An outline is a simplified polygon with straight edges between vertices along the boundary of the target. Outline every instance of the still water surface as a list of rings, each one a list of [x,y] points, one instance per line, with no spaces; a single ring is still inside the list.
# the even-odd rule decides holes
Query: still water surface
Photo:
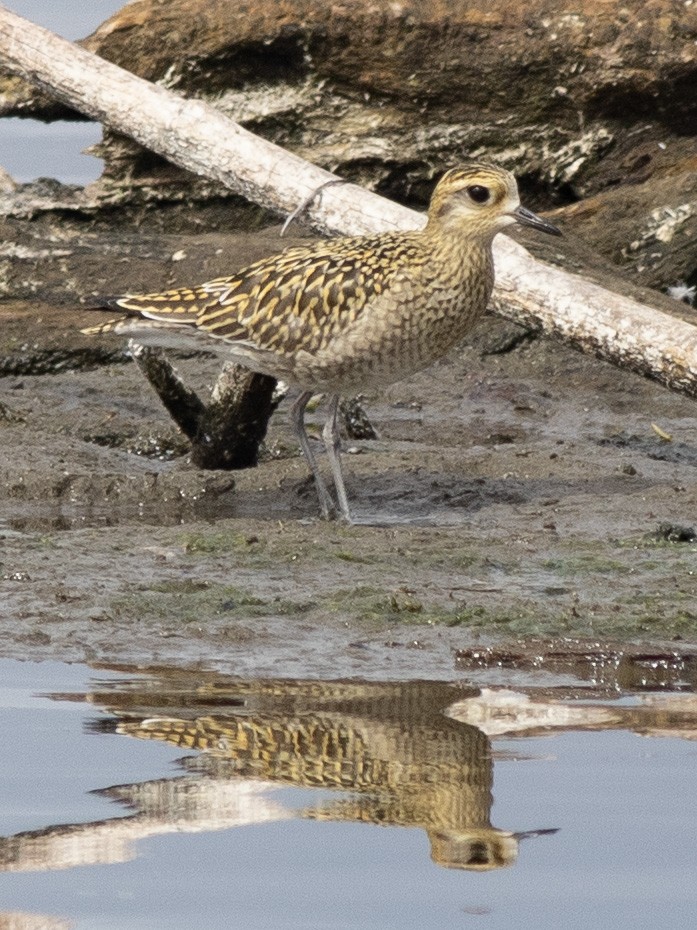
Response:
[[[0,120],[0,165],[18,182],[28,182],[40,177],[56,178],[64,183],[83,185],[98,178],[101,173],[102,163],[99,159],[82,154],[83,150],[101,140],[101,127],[97,123],[60,121],[49,124],[30,119],[8,118]],[[71,40],[84,38],[124,5],[123,0],[90,0],[84,3],[73,0],[10,0],[6,5],[14,12]]]
[[[380,683],[241,680],[214,673],[161,670],[142,672],[2,661],[0,665],[0,926],[31,928],[271,928],[493,928],[689,928],[697,915],[697,707],[694,693],[621,695],[611,700],[581,700],[582,691],[541,689],[526,696],[434,682]]]

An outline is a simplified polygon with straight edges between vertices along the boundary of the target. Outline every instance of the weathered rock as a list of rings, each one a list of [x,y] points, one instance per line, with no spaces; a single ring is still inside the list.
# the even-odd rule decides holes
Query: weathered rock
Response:
[[[428,4],[412,0],[386,5],[360,0],[342,4],[311,0],[262,0],[250,6],[195,0],[140,0],[130,3],[83,42],[86,47],[144,77],[210,101],[250,129],[342,175],[415,205],[426,202],[435,175],[469,155],[501,161],[519,176],[528,201],[537,207],[566,206],[569,222],[598,251],[632,270],[640,283],[663,287],[697,278],[697,249],[695,245],[694,136],[697,132],[697,4],[658,0],[630,0],[620,7],[600,0],[513,0],[435,0]],[[219,201],[222,192],[209,180],[194,178],[128,140],[107,133],[98,153],[105,159],[105,178],[66,208],[91,213],[112,205]],[[34,114],[46,119],[72,115],[14,78],[0,80],[0,113]],[[8,212],[27,211],[27,195],[23,192],[5,195]]]
[[[245,125],[327,166],[380,187],[424,197],[425,191],[411,188],[467,154],[487,153],[541,186],[558,199],[572,199],[597,188],[596,164],[621,140],[623,127],[642,125],[642,140],[650,134],[679,138],[697,131],[697,7],[665,0],[631,0],[619,8],[602,0],[536,0],[529,2],[435,0],[427,5],[415,0],[386,5],[357,0],[349,4],[325,3],[321,0],[263,1],[253,5],[213,4],[205,0],[141,0],[126,6],[83,42],[87,48],[151,80],[210,99]],[[3,111],[55,116],[55,107],[13,79],[0,88],[4,100]],[[153,159],[120,149],[111,139],[103,150],[111,172],[158,173]]]
[[[663,288],[683,283],[687,298],[697,281],[697,156],[692,155],[671,166],[656,170],[651,177],[607,188],[600,193],[555,212],[555,216],[564,217],[574,231],[594,248],[631,272],[637,283],[651,287]],[[651,157],[648,153],[636,152],[636,163],[644,162],[647,168]]]

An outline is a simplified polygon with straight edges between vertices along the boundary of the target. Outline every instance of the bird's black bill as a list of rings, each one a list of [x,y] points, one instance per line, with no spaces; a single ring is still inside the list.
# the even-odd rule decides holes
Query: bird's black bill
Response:
[[[561,236],[562,232],[556,226],[532,212],[523,206],[519,206],[512,214],[516,221],[522,225],[531,227],[552,235]]]

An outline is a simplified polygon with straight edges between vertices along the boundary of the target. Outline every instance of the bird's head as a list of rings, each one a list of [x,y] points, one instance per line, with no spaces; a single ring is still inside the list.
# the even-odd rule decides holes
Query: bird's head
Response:
[[[490,242],[498,232],[515,223],[532,227],[553,235],[562,235],[558,228],[521,205],[516,181],[511,173],[497,166],[476,162],[472,162],[446,172],[438,183],[432,195],[428,213],[428,228],[436,232],[462,235]]]

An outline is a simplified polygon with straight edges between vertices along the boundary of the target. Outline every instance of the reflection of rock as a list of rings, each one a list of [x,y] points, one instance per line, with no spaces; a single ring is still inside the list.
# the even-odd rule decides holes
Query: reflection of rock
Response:
[[[601,692],[609,695],[634,692],[697,690],[697,652],[694,647],[666,649],[627,645],[621,648],[581,642],[573,644],[529,640],[524,645],[463,648],[456,653],[457,666],[462,670],[477,669],[514,669],[519,676],[526,671],[534,677],[542,671],[559,676],[571,676],[578,681],[588,683],[595,693]]]

